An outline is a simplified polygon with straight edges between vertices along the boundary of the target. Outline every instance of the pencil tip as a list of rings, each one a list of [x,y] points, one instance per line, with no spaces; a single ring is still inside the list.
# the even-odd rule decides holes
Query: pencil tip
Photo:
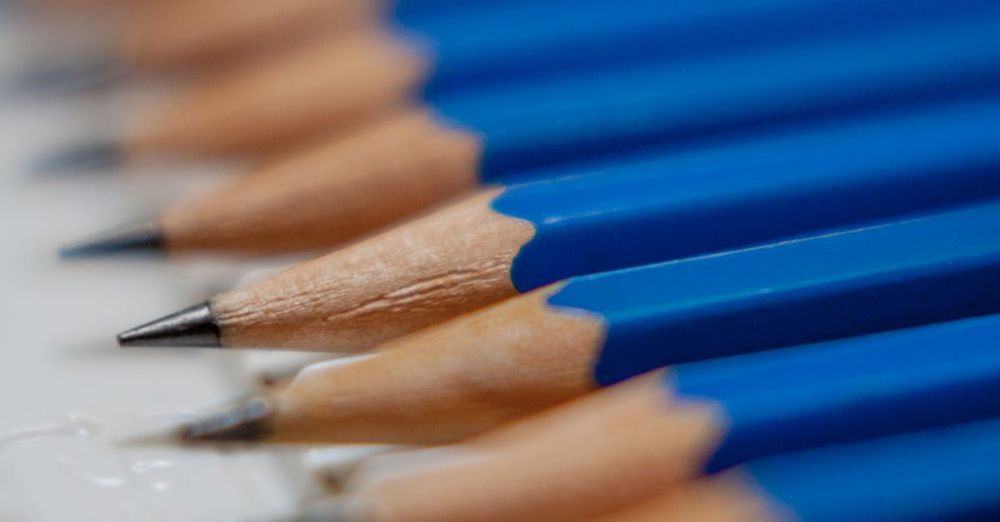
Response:
[[[125,154],[121,143],[116,140],[109,139],[107,140],[97,140],[72,146],[40,159],[33,166],[32,171],[39,175],[51,175],[71,172],[104,170],[119,166],[124,162]]]
[[[126,331],[120,334],[117,339],[120,346],[125,347],[179,347],[202,348],[221,348],[219,325],[209,303],[202,303],[185,309],[151,322]]]
[[[150,220],[113,229],[81,243],[60,249],[59,254],[61,258],[68,259],[123,254],[137,254],[162,253],[165,245],[165,236],[158,222],[154,220]]]
[[[58,95],[101,89],[113,85],[124,77],[126,68],[114,54],[100,49],[89,49],[74,53],[68,53],[61,57],[40,57],[35,63],[21,71],[10,82],[10,90],[27,94]]]
[[[248,399],[244,399],[218,413],[210,415],[186,425],[180,431],[180,441],[186,443],[237,442],[253,442],[261,439],[271,432],[271,420],[274,414],[274,409],[270,400],[262,396],[256,396]]]

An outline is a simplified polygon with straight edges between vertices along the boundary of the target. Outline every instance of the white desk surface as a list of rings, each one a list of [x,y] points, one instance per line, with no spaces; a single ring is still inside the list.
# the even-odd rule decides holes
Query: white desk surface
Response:
[[[149,215],[180,193],[214,181],[204,173],[113,173],[52,178],[33,178],[28,172],[31,160],[70,135],[103,106],[94,99],[46,99],[0,96],[0,350],[4,352],[0,365],[0,521],[220,521],[267,520],[293,509],[303,478],[295,472],[298,457],[259,453],[222,453],[164,448],[123,449],[110,436],[125,427],[159,423],[233,397],[250,386],[238,354],[203,351],[174,352],[149,350],[123,351],[114,346],[115,332],[203,298],[238,274],[236,265],[202,261],[106,260],[61,263],[56,256],[57,246],[136,216]],[[8,72],[18,56],[24,26],[9,12],[0,14],[0,73]]]

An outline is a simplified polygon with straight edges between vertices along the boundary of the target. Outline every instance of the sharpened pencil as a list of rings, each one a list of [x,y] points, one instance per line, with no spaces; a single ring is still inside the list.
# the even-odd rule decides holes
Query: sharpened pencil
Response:
[[[354,502],[374,520],[580,520],[647,500],[689,481],[757,459],[802,450],[991,418],[1000,414],[1000,405],[993,399],[1000,390],[1000,349],[995,341],[1000,330],[1000,317],[993,317],[683,366],[634,380],[594,396],[493,433],[469,444],[470,457],[365,483]]]
[[[97,71],[88,72],[102,77],[105,84],[122,79],[123,74],[129,72],[149,73],[202,67],[228,59],[245,58],[269,49],[278,48],[339,31],[376,26],[385,17],[396,11],[407,14],[446,9],[461,5],[450,0],[413,2],[406,0],[392,2],[393,6],[379,0],[288,0],[277,2],[266,0],[244,0],[237,4],[224,0],[174,0],[150,2],[130,2],[115,6],[114,17],[105,29],[104,39],[93,43],[92,48],[77,51],[90,56],[93,63],[105,64]],[[76,82],[74,76],[82,71],[78,64],[54,62],[43,65],[51,70],[49,83]]]
[[[174,235],[173,250],[206,249],[263,252],[321,247],[340,243],[480,186],[517,181],[531,174],[522,169],[539,167],[531,173],[546,176],[543,166],[567,160],[578,152],[581,156],[623,153],[623,149],[652,147],[639,127],[664,124],[663,153],[669,153],[670,144],[702,133],[693,129],[741,119],[741,114],[755,121],[772,110],[781,112],[810,97],[805,92],[827,92],[837,76],[853,68],[853,58],[880,49],[880,42],[870,42],[835,64],[826,66],[833,54],[811,60],[815,83],[778,95],[774,82],[761,91],[760,78],[770,77],[765,69],[742,86],[725,73],[726,66],[691,72],[679,70],[654,91],[663,96],[660,101],[624,96],[635,101],[635,111],[625,110],[618,99],[604,99],[604,110],[575,116],[570,109],[575,103],[556,92],[543,106],[553,113],[539,112],[536,117],[564,123],[531,130],[519,126],[518,100],[531,99],[531,92],[515,92],[504,106],[511,108],[512,124],[505,131],[498,123],[495,131],[479,137],[461,128],[442,126],[434,115],[418,110],[370,127],[346,139],[336,139],[274,163],[228,189],[168,212],[161,220],[167,236]],[[851,88],[833,90],[854,102],[880,90],[872,76],[889,75],[895,88],[881,93],[891,97],[902,92],[907,74],[887,64],[866,71],[854,70],[858,83]],[[993,31],[973,49],[937,63],[941,68],[924,87],[940,82],[957,82],[965,90],[975,90],[989,75],[967,83],[950,59],[975,63],[986,49],[1000,48],[987,42],[1000,31]],[[910,42],[898,41],[899,47],[872,61],[896,63],[898,54],[911,55]],[[794,78],[801,71],[786,58],[784,67],[777,67],[773,80]],[[955,45],[977,43],[974,33],[951,32]],[[936,62],[943,57],[937,52],[922,56],[918,48],[905,70],[926,58]],[[716,90],[702,90],[698,79],[717,78]],[[795,133],[799,126],[786,122],[778,127]],[[916,31],[909,36],[924,42],[926,35]],[[929,49],[944,52],[950,48],[929,44]],[[692,104],[692,99],[706,96],[706,104]],[[774,94],[774,106],[761,105]],[[634,77],[639,84],[654,78]],[[662,102],[666,114],[654,110]],[[702,144],[709,146],[713,141],[706,136]],[[617,114],[610,122],[605,114]]]
[[[991,205],[698,258],[571,279],[381,346],[371,357],[337,366],[313,365],[276,393],[255,400],[252,416],[227,412],[187,431],[191,440],[245,440],[286,442],[368,442],[417,444],[455,441],[659,367],[804,344],[1000,312],[1000,289],[992,282],[1000,271],[1000,241],[994,232],[1000,220],[1000,205]]]
[[[1000,24],[1000,8],[994,4],[953,20],[935,21],[931,31],[926,20],[902,25],[896,29],[814,41],[802,45],[720,55],[713,60],[693,59],[617,70],[612,74],[565,74],[556,78],[477,89],[437,100],[428,107],[439,117],[429,121],[423,132],[433,135],[453,128],[477,142],[476,162],[466,175],[471,182],[496,182],[518,171],[619,153],[660,144],[675,144],[741,129],[781,124],[835,112],[844,113],[879,106],[917,102],[929,96],[940,97],[951,91],[966,93],[995,86],[1000,48],[995,42]],[[385,141],[383,150],[396,151],[399,168],[431,185],[437,177],[420,169],[424,151]],[[238,136],[251,129],[266,129],[271,124],[255,120],[233,132]],[[129,157],[129,147],[121,144],[119,157]]]
[[[71,48],[55,49],[38,57],[13,79],[14,87],[26,92],[64,94],[113,86],[135,75],[152,76],[171,73],[213,72],[217,67],[253,62],[256,57],[307,42],[321,35],[373,24],[378,12],[377,2],[362,0],[291,0],[280,2],[249,0],[236,4],[223,0],[126,1],[115,6],[106,6],[90,31],[90,37]]]
[[[253,285],[212,298],[210,315],[219,324],[221,339],[198,338],[210,346],[300,348],[359,352],[392,338],[564,278],[737,248],[1000,196],[1000,151],[994,139],[1000,132],[1000,104],[987,101],[821,127],[683,155],[669,155],[595,169],[586,174],[483,192],[424,218],[353,245]],[[192,344],[163,323],[124,335],[125,344]],[[82,255],[122,245],[121,235],[64,252],[68,255]],[[186,226],[207,236],[212,230],[194,218]],[[263,241],[274,241],[264,222],[254,221]],[[418,190],[401,180],[400,195]],[[327,230],[332,237],[344,224],[333,222]],[[253,199],[245,194],[232,200],[245,204]],[[198,238],[188,236],[190,248]],[[387,201],[381,208],[396,208]]]

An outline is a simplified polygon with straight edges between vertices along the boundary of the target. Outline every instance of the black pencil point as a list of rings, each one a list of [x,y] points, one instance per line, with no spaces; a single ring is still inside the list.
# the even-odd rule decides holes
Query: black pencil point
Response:
[[[202,348],[220,348],[220,330],[215,316],[208,303],[202,303],[185,309],[157,320],[126,331],[118,336],[118,344],[123,347],[179,347]]]
[[[125,153],[122,144],[116,140],[109,139],[107,140],[98,140],[69,147],[36,161],[32,169],[35,174],[42,176],[84,171],[95,171],[111,169],[120,166],[125,161]]]
[[[78,52],[68,52],[62,57],[44,56],[38,57],[32,65],[27,67],[9,82],[8,90],[22,93],[48,95],[62,95],[107,88],[121,81],[126,74],[127,68],[115,54],[102,49],[91,49]]]
[[[67,259],[124,254],[141,254],[164,253],[165,239],[164,234],[158,222],[151,220],[136,224],[118,228],[99,235],[82,243],[60,249],[60,257]]]
[[[209,416],[189,424],[180,431],[180,441],[187,443],[210,442],[252,442],[263,438],[271,432],[271,419],[274,413],[274,409],[271,403],[267,398],[258,396],[246,399],[220,413]]]

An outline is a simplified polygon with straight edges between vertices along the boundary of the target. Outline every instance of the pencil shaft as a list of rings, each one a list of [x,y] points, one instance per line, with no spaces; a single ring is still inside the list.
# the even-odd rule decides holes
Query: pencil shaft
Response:
[[[726,435],[704,466],[709,474],[757,458],[816,446],[838,444],[871,437],[961,423],[1000,415],[1000,407],[990,398],[1000,391],[1000,350],[995,349],[991,340],[1000,333],[1000,316],[990,316],[897,331],[822,344],[680,366],[668,377],[677,396],[716,403],[725,419]]]
[[[677,487],[685,481],[760,457],[991,418],[1000,413],[992,399],[1000,388],[997,370],[1000,359],[992,341],[1000,330],[1000,316],[987,319],[913,330],[715,363],[702,368],[681,366],[667,373],[670,379],[659,383],[648,376],[484,437],[468,447],[475,457],[408,476],[388,477],[363,489],[376,520],[393,519],[405,512],[419,519],[478,519],[490,515],[519,520],[578,519],[612,510]],[[773,484],[797,505],[823,498],[824,492],[837,491],[820,482],[804,488],[786,474],[777,479],[762,473],[763,485]],[[698,374],[702,381],[721,383],[723,394],[700,393],[683,384],[689,372]],[[736,456],[733,441],[744,450]],[[815,505],[807,513],[823,513]],[[875,487],[873,480],[859,487]]]
[[[481,167],[501,154],[519,158],[541,158],[528,150],[549,137],[517,134],[517,126],[499,148],[491,133],[475,135],[437,124],[433,119],[426,119],[422,131],[416,128],[406,137],[366,129],[344,143],[381,151],[379,156],[365,158],[334,138],[307,154],[291,156],[221,193],[213,194],[195,204],[190,216],[184,216],[186,208],[174,209],[165,221],[168,228],[172,221],[181,222],[171,234],[178,251],[184,248],[187,233],[193,236],[190,247],[197,247],[269,252],[289,248],[310,248],[333,245],[451,197],[462,187],[472,187],[483,180]],[[684,165],[684,154],[677,160],[682,168],[725,169],[726,165],[737,169],[739,160],[760,162],[763,155],[754,158],[753,153],[710,139],[701,150],[724,151],[713,158],[705,151],[700,162],[695,155],[694,165]],[[710,124],[717,115],[722,121],[730,121],[730,117],[713,111],[752,111],[761,106],[757,99],[734,104],[720,97],[707,112],[693,111],[688,118],[682,115],[688,105],[678,104],[679,113],[650,118],[656,123],[676,121],[679,129],[705,115]],[[834,161],[865,161],[867,154],[850,153],[866,145],[846,134],[848,147],[831,139],[826,145],[847,151]],[[409,140],[433,140],[442,135],[452,136],[454,141],[467,144],[446,152],[439,148],[408,146]],[[461,185],[440,182],[440,172],[455,172],[451,169],[427,168],[428,163],[436,167],[443,161],[461,166]],[[392,197],[389,204],[375,197],[396,187],[413,187],[413,198]],[[587,174],[587,168],[533,171],[533,175],[551,177],[566,174]],[[615,130],[594,118],[594,133],[614,142]],[[663,93],[676,93],[683,83],[697,94],[697,82],[682,82],[683,74],[674,78],[679,84],[661,88]],[[799,140],[797,151],[817,150],[821,137],[812,143]],[[791,136],[813,127],[804,123],[786,128]],[[570,125],[565,144],[578,143],[575,127]],[[799,160],[816,164],[825,154],[820,151],[811,159],[803,153]],[[656,114],[655,102],[642,108],[641,115]],[[219,134],[209,134],[202,142],[212,147]],[[622,113],[618,108],[609,108],[595,114]],[[670,146],[655,152],[669,159]],[[925,131],[925,135],[946,132],[943,127]],[[513,105],[530,96],[526,94],[509,101]],[[773,165],[781,165],[779,154],[772,157]],[[732,92],[720,85],[719,96]],[[270,237],[272,245],[253,236]],[[316,234],[309,234],[305,227],[316,227]],[[487,176],[487,179],[504,179],[505,175]],[[569,120],[553,118],[560,121],[583,121],[574,116]],[[563,133],[549,128],[552,137]],[[359,167],[367,170],[364,177],[359,176]],[[826,79],[815,87],[831,85]],[[753,143],[752,135],[740,143]],[[793,137],[785,144],[797,146]],[[640,113],[622,116],[627,120]],[[238,243],[241,236],[245,237],[245,244]],[[425,183],[426,190],[415,190]],[[935,78],[949,77],[950,73]]]
[[[532,222],[537,234],[519,253],[511,272],[518,290],[529,290],[568,277],[733,249],[826,230],[842,229],[895,216],[961,205],[1000,196],[1000,151],[994,139],[1000,132],[1000,104],[991,97],[977,102],[952,104],[759,135],[749,139],[700,148],[684,153],[675,152],[583,168],[568,168],[550,173],[555,180],[512,186],[495,200],[493,207],[503,214]]]
[[[430,48],[376,30],[378,43],[348,52],[333,39],[324,40],[291,57],[281,55],[272,61],[165,107],[162,117],[147,123],[131,141],[136,151],[164,149],[197,154],[225,154],[273,148],[322,129],[345,128],[388,106],[403,103],[424,86],[422,101],[465,123],[475,124],[496,111],[484,106],[467,115],[469,104],[461,101],[456,110],[446,94],[466,98],[467,88],[557,76],[559,72],[590,72],[614,69],[622,62],[681,63],[716,50],[723,56],[737,48],[742,54],[750,49],[876,32],[891,22],[893,28],[931,19],[941,23],[991,8],[981,0],[960,0],[960,6],[929,2],[904,8],[886,0],[875,4],[853,0],[832,0],[751,2],[740,0],[706,6],[668,4],[645,0],[627,10],[609,0],[590,0],[584,3],[551,0],[484,5],[433,16],[418,16],[398,21],[405,27],[425,34]],[[551,103],[525,97],[519,103],[546,109]],[[551,20],[559,20],[560,31],[553,31]],[[576,112],[594,110],[581,103]],[[222,90],[228,96],[212,96]],[[538,125],[525,120],[526,127]]]
[[[730,52],[797,44],[824,38],[882,30],[927,19],[950,20],[989,7],[985,0],[962,0],[958,5],[918,0],[902,5],[891,0],[860,1],[854,0],[728,0],[712,2],[633,0],[627,8],[608,0],[548,0],[544,2],[515,2],[498,9],[496,5],[482,4],[463,11],[460,16],[404,17],[400,25],[430,40],[434,63],[422,95],[430,104],[445,94],[522,78],[548,78],[570,73],[620,68],[624,64],[680,61],[693,58],[709,58]]]
[[[972,135],[956,140],[964,146],[985,139],[987,155],[972,159],[969,165],[950,164],[947,144],[940,159],[942,171],[909,172],[904,158],[902,169],[877,173],[879,159],[848,174],[822,166],[797,178],[794,167],[787,175],[760,174],[749,183],[734,180],[733,185],[681,184],[674,202],[669,186],[640,176],[636,185],[624,190],[587,182],[563,195],[567,202],[583,203],[548,207],[552,214],[540,214],[529,206],[517,209],[500,189],[484,192],[412,223],[406,224],[246,288],[213,297],[211,306],[224,346],[300,347],[335,351],[359,351],[566,276],[770,241],[768,247],[573,281],[552,298],[552,306],[591,311],[609,322],[607,347],[597,360],[597,379],[605,384],[666,364],[730,354],[724,333],[774,319],[769,308],[745,308],[741,296],[768,280],[767,303],[785,298],[802,300],[800,311],[781,309],[780,313],[795,315],[796,329],[757,333],[744,339],[747,349],[765,348],[824,340],[828,328],[818,307],[863,307],[868,292],[889,292],[884,298],[905,304],[909,293],[935,290],[947,297],[907,317],[882,311],[851,323],[856,333],[956,318],[961,302],[976,303],[966,313],[984,313],[992,310],[989,299],[977,302],[972,297],[991,290],[975,287],[977,278],[988,277],[994,244],[982,231],[996,225],[994,205],[881,227],[847,231],[909,212],[947,210],[952,205],[972,203],[998,189],[988,150],[992,148],[989,135]],[[697,323],[727,322],[703,331],[720,331],[719,338],[693,343],[683,333],[688,319]],[[903,272],[927,270],[926,287],[893,288],[888,278]],[[143,328],[142,338],[167,343],[173,334],[167,322]],[[646,195],[634,207],[605,204],[622,194],[664,194],[656,204]],[[586,256],[586,244],[600,245],[601,253],[567,263],[559,257],[576,249]],[[692,286],[705,269],[742,275]],[[780,197],[789,203],[783,213],[755,222]],[[659,233],[674,226],[676,242],[659,243]],[[720,230],[749,225],[742,233],[718,239]],[[658,340],[679,338],[669,357]],[[698,234],[683,236],[685,223],[704,230],[705,240]],[[819,237],[783,242],[805,231]],[[948,262],[939,252],[947,252],[968,266]],[[898,197],[898,202],[880,207],[880,198]],[[841,198],[868,203],[845,207]],[[604,213],[608,218],[593,222],[594,216]],[[657,327],[645,332],[647,319]],[[566,189],[581,182],[567,179]],[[818,209],[830,204],[827,216]]]
[[[715,136],[815,120],[820,117],[863,113],[874,108],[908,105],[973,92],[991,91],[1000,75],[1000,46],[996,45],[1000,12],[986,12],[974,20],[960,20],[939,24],[916,24],[889,31],[719,57],[714,60],[695,60],[619,70],[614,74],[579,77],[571,75],[543,82],[481,90],[434,102],[443,117],[482,136],[485,146],[481,173],[486,182],[501,182],[524,171],[574,161],[582,161],[659,145],[682,146]]]
[[[1000,243],[992,231],[1000,221],[1000,205],[994,202],[937,214],[917,216],[858,229],[644,267],[575,278],[549,300],[553,307],[567,311],[584,310],[597,314],[609,325],[605,345],[595,362],[595,378],[606,385],[661,366],[913,326],[998,312],[998,288],[988,283],[1000,269]]]
[[[766,495],[801,519],[828,522],[843,520],[861,520],[878,516],[891,516],[901,520],[993,520],[1000,511],[1000,497],[996,485],[1000,479],[995,463],[999,455],[997,441],[1000,425],[995,418],[944,429],[918,432],[853,444],[779,456],[752,462],[743,468],[749,479]]]
[[[775,171],[765,166],[758,175],[686,172],[664,178],[607,176],[601,180],[575,180],[482,194],[414,223],[398,228],[247,289],[220,296],[213,301],[223,329],[223,344],[230,346],[314,347],[336,350],[362,350],[397,336],[566,277],[707,253],[853,226],[897,215],[955,205],[997,195],[1000,186],[993,171],[1000,162],[989,131],[969,127],[969,135],[956,134],[954,149],[943,136],[938,148],[929,145],[925,154],[911,153],[906,143],[919,144],[926,138],[915,131],[912,142],[902,141],[898,152],[887,143],[884,157],[875,152],[861,156],[869,146],[861,133],[855,155],[844,147],[842,155],[864,161],[824,162],[825,155]],[[635,289],[659,305],[660,295],[676,294],[677,288],[652,285],[656,290]],[[410,309],[374,321],[379,310],[396,310],[393,300],[404,295]],[[615,350],[599,360],[599,379],[614,373]],[[797,266],[787,272],[789,289],[796,285],[792,277],[807,267]],[[359,274],[367,274],[378,283],[358,287]],[[444,292],[436,281],[461,281]],[[838,139],[836,134],[811,146],[817,149]],[[927,165],[911,165],[914,156],[927,161]],[[616,344],[617,330],[612,327],[610,342]],[[930,117],[925,124],[932,128],[939,120]],[[550,196],[562,203],[545,205]],[[465,214],[485,216],[471,221]],[[434,230],[446,230],[447,239]],[[640,345],[627,348],[638,353]]]
[[[277,393],[273,429],[265,438],[277,441],[351,440],[402,443],[454,440],[660,366],[739,353],[764,352],[750,359],[683,368],[677,372],[678,391],[699,401],[715,401],[732,433],[704,465],[717,470],[764,453],[811,443],[850,440],[869,431],[903,429],[991,414],[995,404],[971,400],[981,391],[997,388],[995,353],[979,346],[993,334],[963,328],[910,332],[805,353],[802,358],[768,350],[998,312],[1000,297],[987,281],[995,276],[997,247],[991,235],[996,221],[996,205],[686,261],[587,277],[531,293],[381,346],[378,354],[357,363],[307,372]],[[810,265],[808,252],[817,254],[836,249],[841,259],[823,259],[823,278],[806,273],[812,268],[787,268],[784,263]],[[845,404],[860,396],[871,397],[867,408],[846,408]],[[866,427],[866,420],[891,412],[893,421]],[[866,257],[851,253],[852,240],[875,252]],[[601,289],[570,295],[574,285],[595,284]],[[759,256],[766,257],[767,275],[754,271]],[[895,240],[919,238],[910,249]],[[858,295],[880,307],[854,302]],[[868,345],[885,353],[867,355]],[[756,359],[763,371],[739,370],[754,367]],[[914,299],[914,295],[934,295],[934,299]],[[773,433],[775,424],[783,425],[781,435]],[[816,415],[796,418],[804,410]],[[654,272],[664,280],[647,279]],[[746,390],[764,390],[759,397]],[[791,287],[778,282],[787,277]],[[974,218],[989,218],[976,225]]]

